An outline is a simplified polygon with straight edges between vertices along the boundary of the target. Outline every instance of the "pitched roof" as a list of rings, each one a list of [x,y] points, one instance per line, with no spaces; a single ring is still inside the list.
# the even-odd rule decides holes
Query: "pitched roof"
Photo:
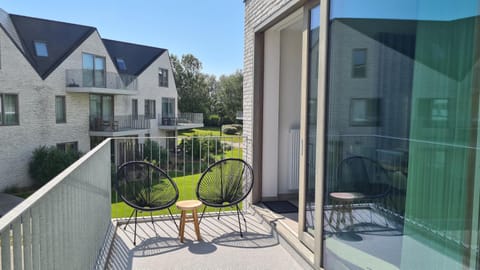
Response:
[[[106,39],[102,39],[105,46],[112,60],[115,64],[119,73],[127,74],[137,76],[139,75],[160,56],[166,51],[166,49],[153,47],[142,45]],[[117,59],[123,59],[126,65],[126,69],[119,68],[118,64]]]
[[[16,15],[10,15],[11,22],[12,21],[19,38],[25,56],[43,80],[66,58],[88,37],[97,29],[93,27],[80,25],[42,19]],[[40,57],[36,55],[34,43],[36,40],[47,43],[48,57]]]
[[[22,53],[24,53],[23,47],[22,47],[21,43],[20,38],[19,38],[9,14],[2,9],[0,7],[0,27],[4,29],[7,34],[12,40]]]

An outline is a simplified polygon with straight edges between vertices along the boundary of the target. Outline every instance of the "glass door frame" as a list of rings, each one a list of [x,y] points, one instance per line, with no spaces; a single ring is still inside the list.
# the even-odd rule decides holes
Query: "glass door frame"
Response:
[[[325,154],[325,132],[327,124],[326,121],[327,76],[328,54],[328,40],[329,12],[330,0],[323,0],[319,1],[312,1],[304,5],[304,29],[302,35],[302,82],[301,87],[302,91],[301,96],[301,143],[300,148],[299,203],[298,234],[300,241],[313,251],[314,255],[314,265],[319,266],[322,264],[323,244],[323,198]],[[306,144],[307,132],[306,128],[307,122],[308,75],[309,67],[308,57],[309,47],[309,38],[310,10],[320,4],[319,54],[318,65],[317,112],[316,148],[315,181],[314,221],[315,227],[313,235],[305,231],[306,189]]]

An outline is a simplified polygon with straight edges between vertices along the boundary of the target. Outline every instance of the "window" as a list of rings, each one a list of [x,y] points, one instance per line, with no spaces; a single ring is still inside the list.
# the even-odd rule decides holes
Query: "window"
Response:
[[[353,49],[352,54],[353,67],[352,68],[352,77],[355,78],[365,78],[366,76],[366,69],[367,53],[367,49]]]
[[[18,95],[16,94],[0,94],[0,125],[18,125],[19,123],[18,97]]]
[[[145,100],[145,118],[148,119],[155,119],[156,117],[156,108],[155,100]]]
[[[36,55],[40,57],[48,57],[48,51],[46,42],[40,41],[34,41],[34,44]]]
[[[453,102],[449,103],[449,99],[445,98],[418,98],[418,105],[417,109],[419,118],[423,127],[429,127],[427,128],[436,127],[447,127],[449,118],[449,110],[453,110],[453,108],[448,108],[456,103]]]
[[[117,64],[117,68],[121,71],[126,71],[127,69],[126,63],[125,62],[123,58],[117,58],[116,60]]]
[[[69,152],[71,151],[78,152],[78,142],[67,142],[63,143],[59,143],[56,145],[57,149],[61,150],[65,152]]]
[[[55,103],[56,119],[56,123],[66,123],[66,103],[65,96],[56,96],[55,99]]]
[[[132,99],[132,118],[134,119],[138,119],[138,100],[136,99]]]
[[[350,106],[350,126],[378,126],[380,122],[379,115],[380,99],[376,98],[355,98],[351,99]]]
[[[105,78],[106,74],[105,69],[105,58],[101,56],[98,56],[86,53],[83,53],[82,57],[83,61],[83,86],[88,87],[97,87],[102,88],[106,87],[106,82]]]
[[[162,98],[162,118],[174,118],[175,116],[175,99],[173,98]]]
[[[159,68],[159,86],[164,87],[168,87],[168,71],[167,69]]]

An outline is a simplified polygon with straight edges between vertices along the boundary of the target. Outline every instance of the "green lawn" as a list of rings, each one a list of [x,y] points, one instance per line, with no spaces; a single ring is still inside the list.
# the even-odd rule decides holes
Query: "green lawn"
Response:
[[[179,201],[182,200],[197,199],[195,194],[195,190],[199,179],[202,174],[196,174],[192,175],[173,178],[179,190]],[[123,202],[112,203],[112,207],[111,218],[128,218],[131,214],[134,209],[127,205]],[[168,214],[168,210],[164,209],[166,210],[154,211],[152,215],[164,215]],[[173,214],[178,214],[181,212],[174,206],[169,207]],[[150,212],[139,212],[137,216],[150,216]],[[206,212],[218,211],[218,208],[213,208],[207,207]],[[238,206],[242,207],[242,203]],[[204,209],[201,207],[200,211]]]
[[[179,200],[183,200],[196,199],[195,190],[199,179],[202,173],[195,173],[195,174],[177,177],[173,177],[173,179],[177,185],[179,190]],[[241,147],[242,137],[233,137],[228,140],[228,136],[224,136],[223,142],[227,142],[232,146],[231,150],[227,150],[222,154],[215,155],[215,160],[219,160],[223,158],[242,158],[243,154]],[[220,128],[216,127],[207,127],[203,128],[179,131],[178,136],[220,136]],[[129,217],[133,209],[124,203],[122,202],[116,202],[114,198],[112,198],[112,218],[118,218]],[[152,212],[155,215],[161,215],[168,214],[168,210],[164,210]],[[174,213],[179,213],[175,206],[171,206],[171,211]],[[138,213],[141,216],[149,216],[151,212]],[[169,175],[174,176],[176,172],[170,171]],[[217,209],[211,209],[207,208],[207,211],[214,211]],[[120,201],[119,197],[117,201]]]
[[[220,128],[218,127],[205,127],[203,128],[198,128],[187,130],[179,131],[178,134],[180,136],[220,136]]]

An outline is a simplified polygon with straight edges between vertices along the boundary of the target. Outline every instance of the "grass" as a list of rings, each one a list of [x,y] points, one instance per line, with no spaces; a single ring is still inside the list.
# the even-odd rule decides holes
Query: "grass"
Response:
[[[179,190],[179,197],[178,201],[185,200],[196,199],[195,190],[201,174],[195,174],[191,175],[173,178]],[[123,202],[112,202],[111,215],[112,218],[128,218],[131,214],[134,209]],[[169,210],[165,209],[163,210],[155,211],[151,214],[155,215],[167,215]],[[173,214],[178,214],[181,212],[174,206],[169,207]],[[150,216],[150,212],[139,212],[137,216]],[[218,211],[218,208],[213,208],[207,207],[206,212]],[[200,211],[204,209],[201,207]]]
[[[221,135],[220,128],[218,127],[205,127],[201,128],[197,128],[188,130],[179,131],[178,134],[180,136],[219,136]]]

